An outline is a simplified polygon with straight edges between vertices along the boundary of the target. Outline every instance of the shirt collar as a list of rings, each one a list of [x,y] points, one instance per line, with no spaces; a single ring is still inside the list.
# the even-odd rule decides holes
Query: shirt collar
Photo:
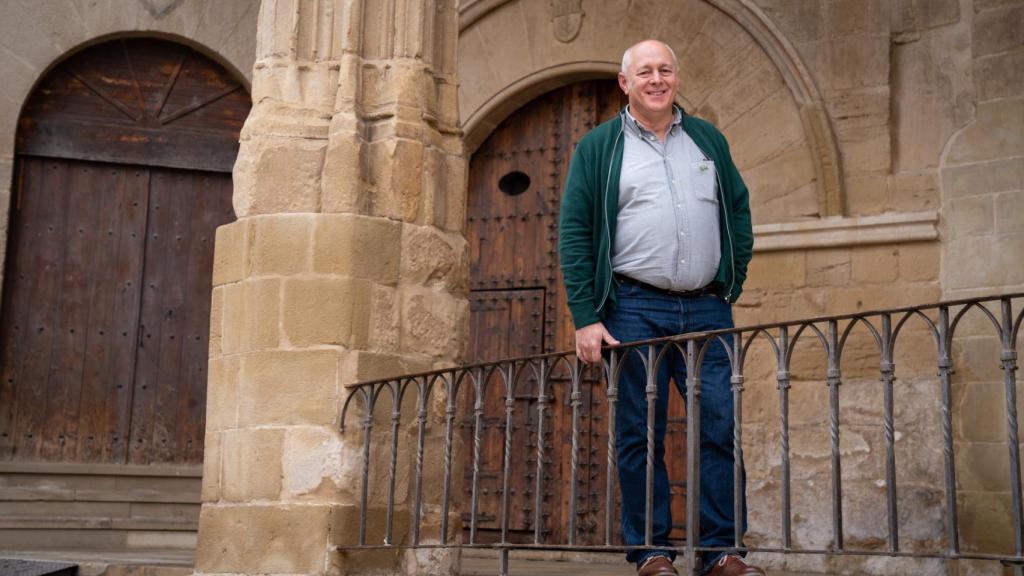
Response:
[[[632,115],[627,104],[623,111],[624,115],[624,123],[627,129],[631,131],[634,135],[648,135],[654,133],[642,126]],[[673,121],[670,128],[681,125],[682,121],[682,113],[678,106],[673,105]]]

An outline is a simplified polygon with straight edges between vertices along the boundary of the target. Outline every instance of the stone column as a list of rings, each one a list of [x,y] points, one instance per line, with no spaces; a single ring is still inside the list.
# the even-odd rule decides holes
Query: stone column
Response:
[[[455,73],[457,22],[455,0],[263,0],[259,16],[257,56],[253,79],[253,109],[242,133],[241,150],[234,171],[234,205],[238,221],[217,230],[203,494],[196,573],[325,574],[358,573],[370,564],[396,573],[417,556],[373,553],[357,557],[336,552],[337,542],[353,542],[361,474],[360,431],[338,433],[339,411],[350,382],[449,365],[461,359],[468,329],[468,255],[463,233],[467,173],[458,124]],[[408,499],[398,497],[399,512]]]

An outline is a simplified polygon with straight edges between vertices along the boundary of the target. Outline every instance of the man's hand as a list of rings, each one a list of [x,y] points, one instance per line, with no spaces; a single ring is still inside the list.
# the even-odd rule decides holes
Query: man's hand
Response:
[[[600,361],[601,357],[601,347],[603,343],[611,345],[619,344],[619,341],[612,337],[601,322],[597,322],[576,330],[575,338],[576,346],[576,354],[584,363],[596,363]]]

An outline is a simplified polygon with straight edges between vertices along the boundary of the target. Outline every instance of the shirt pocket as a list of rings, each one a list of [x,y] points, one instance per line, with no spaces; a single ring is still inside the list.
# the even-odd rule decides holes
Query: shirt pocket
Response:
[[[693,183],[695,193],[697,198],[706,201],[717,203],[718,199],[716,192],[716,186],[717,182],[715,162],[711,160],[701,160],[692,162],[691,171],[691,180]]]

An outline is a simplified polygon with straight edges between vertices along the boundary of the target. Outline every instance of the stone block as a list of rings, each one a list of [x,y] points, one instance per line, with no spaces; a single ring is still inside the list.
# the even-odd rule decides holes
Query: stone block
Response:
[[[245,506],[204,506],[200,516],[200,536],[196,556],[196,571],[208,573],[321,574],[325,570],[328,542],[330,506],[249,505]]]
[[[868,173],[847,176],[846,180],[845,201],[847,212],[851,215],[859,216],[880,214],[889,211],[889,202],[888,179],[883,173]]]
[[[370,284],[365,281],[346,278],[328,277],[292,278],[283,281],[281,325],[283,333],[293,347],[305,347],[325,345],[358,346],[366,344],[369,334],[369,324]]]
[[[394,285],[398,281],[401,252],[402,224],[388,219],[347,214],[331,214],[317,216],[314,234],[313,271],[324,274],[337,274],[376,281],[385,284]]]
[[[902,244],[898,250],[898,262],[900,279],[910,282],[933,282],[939,280],[941,250],[939,244],[930,243]]]
[[[350,441],[343,440],[336,429],[317,427],[293,427],[288,430],[285,439],[282,462],[283,484],[283,498],[289,500],[328,502],[354,502],[361,476],[362,444],[354,438]]]
[[[1024,156],[1024,98],[1010,98],[979,103],[976,110],[975,122],[957,134],[950,144],[946,160],[948,164],[960,164],[1016,156]]]
[[[890,198],[889,205],[893,211],[902,212],[915,212],[936,209],[939,205],[939,192],[934,173],[928,172],[926,173],[900,173],[891,177],[889,183]]]
[[[896,280],[899,270],[899,249],[889,246],[873,246],[869,247],[855,248],[851,250],[852,277],[855,283],[887,283]]]
[[[222,432],[221,457],[221,493],[223,501],[246,502],[257,500],[279,500],[282,483],[282,450],[285,430],[281,428],[264,428],[262,429],[251,429],[229,430]]]
[[[823,15],[825,4],[819,0],[762,0],[757,3],[784,32],[786,37],[799,44],[818,41],[824,38],[825,28]]]
[[[240,281],[245,275],[249,220],[243,219],[218,227],[216,233],[215,248],[213,268],[213,286],[220,286],[228,283]]]
[[[849,248],[831,248],[833,249],[809,250],[806,254],[806,281],[809,286],[826,286],[845,285],[849,283],[851,272],[851,257]]]
[[[986,335],[954,338],[953,353],[954,366],[961,381],[973,383],[980,382],[1002,382],[1003,378],[1002,366],[1000,360],[1001,345],[999,341],[994,335],[994,329],[990,329]],[[958,328],[958,337],[960,332]]]
[[[930,0],[924,3],[917,0],[895,0],[891,7],[891,25],[893,33],[919,31],[955,23],[960,19],[959,2],[955,0]]]
[[[1018,4],[986,9],[978,10],[973,19],[972,53],[975,58],[1016,49],[1024,46],[1024,5]]]
[[[469,270],[469,259],[467,242],[461,234],[444,232],[432,226],[423,226],[407,224],[402,227],[401,252],[401,278],[403,283],[427,286],[438,286],[457,294],[464,294],[468,290]]]
[[[294,212],[316,212],[320,201],[321,175],[326,145],[326,141],[309,139],[264,138],[243,140],[234,169],[235,209],[239,217],[252,215]]]
[[[985,195],[946,201],[942,211],[943,229],[950,237],[957,237],[983,235],[992,235],[995,226],[994,199],[991,195]]]
[[[957,198],[985,194],[1011,191],[1024,190],[1024,163],[1017,158],[1007,158],[956,166],[945,167],[942,172],[943,188],[946,197]]]
[[[981,58],[974,61],[974,77],[978,100],[983,101],[1001,98],[1015,98],[1020,96],[1024,87],[1024,49],[1017,49],[1013,51]]]
[[[799,112],[789,91],[781,89],[744,114],[732,124],[723,128],[723,132],[728,139],[736,164],[741,170],[756,166],[777,156],[790,148],[799,144],[806,138]]]
[[[346,355],[340,368],[340,381],[344,385],[428,371],[434,367],[428,357],[416,356],[409,354],[403,355],[378,353],[363,351],[353,351]]]
[[[220,355],[222,351],[224,296],[224,287],[214,287],[211,294],[210,315],[210,325],[208,354],[212,357]]]
[[[401,573],[401,554],[397,551],[368,550],[370,551],[351,551],[335,552],[331,562],[333,573],[355,576],[365,574],[392,574]],[[329,521],[330,525],[329,537],[331,546],[355,544],[358,540],[360,510],[358,505],[333,506]],[[386,509],[382,507],[374,507],[367,510],[366,543],[379,544],[384,541],[386,515]],[[396,509],[393,518],[393,543],[405,543],[408,538],[409,515],[407,509],[400,512]]]
[[[851,35],[822,43],[820,47],[822,51],[821,55],[826,67],[819,71],[825,90],[843,90],[874,86],[882,86],[888,84],[889,70],[889,45],[888,36]]]
[[[1004,193],[996,196],[995,201],[995,234],[1007,234],[1024,232],[1024,190],[1020,191]]]
[[[398,352],[400,341],[400,309],[396,289],[389,286],[375,285],[371,287],[369,318],[369,347],[373,350],[381,352]]]
[[[206,426],[208,431],[218,431],[237,427],[238,392],[239,356],[233,355],[211,358],[209,362],[206,407]]]
[[[877,34],[887,32],[889,25],[889,12],[887,2],[882,2],[878,0],[833,0],[825,4],[825,19],[828,35],[833,38],[862,34]]]
[[[748,267],[748,276],[744,287],[759,288],[779,288],[803,286],[806,282],[806,256],[804,252],[771,252],[760,254],[752,259]]]
[[[959,237],[955,242],[949,242],[945,249],[943,260],[943,283],[945,289],[989,288],[1002,285],[1006,274],[1005,264],[997,260],[998,255],[992,236]]]
[[[962,384],[959,391],[956,412],[954,416],[957,425],[955,429],[957,438],[968,442],[979,443],[1003,443],[1004,450],[1002,454],[1006,456],[1005,444],[1006,438],[1006,407],[1005,388],[1002,382],[974,382]]]
[[[353,114],[338,112],[332,120],[332,126],[329,143],[325,154],[324,167],[322,176],[323,190],[322,208],[325,213],[361,212],[364,202],[362,194],[362,167],[360,161],[363,153],[364,143],[356,130],[349,126],[339,127],[334,126],[342,123],[342,118]],[[347,122],[355,119],[345,118]]]
[[[888,128],[883,129],[873,129],[840,135],[839,137],[844,169],[847,173],[880,172],[890,172],[892,164],[891,137]]]
[[[277,279],[253,279],[223,287],[223,327],[221,340],[222,352],[228,354],[260,349],[277,347],[279,342],[280,301],[281,281]]]
[[[1013,533],[1011,512],[1013,508],[1009,492],[1004,491],[996,492],[962,490],[958,492],[959,524],[962,546],[967,549],[976,550],[1004,550],[1008,551],[1013,549]]]
[[[309,271],[311,254],[312,234],[315,216],[302,214],[277,214],[250,218],[251,242],[249,249],[249,275],[289,275]]]
[[[204,440],[203,466],[201,492],[202,502],[207,503],[215,503],[221,499],[221,448],[222,432],[207,429]]]
[[[466,340],[463,336],[468,333],[469,313],[468,303],[465,299],[456,297],[446,293],[424,289],[402,289],[402,328],[401,343],[403,348],[410,351],[455,361],[464,357]]]
[[[370,211],[371,215],[409,222],[414,222],[422,219],[423,143],[414,140],[391,138],[373,142],[368,145],[369,165],[368,179],[370,195]]]
[[[337,420],[339,395],[337,378],[338,356],[335,350],[310,350],[306,351],[268,351],[251,353],[243,356],[241,362],[239,389],[239,425],[244,426],[308,424],[326,426],[333,426]]]

